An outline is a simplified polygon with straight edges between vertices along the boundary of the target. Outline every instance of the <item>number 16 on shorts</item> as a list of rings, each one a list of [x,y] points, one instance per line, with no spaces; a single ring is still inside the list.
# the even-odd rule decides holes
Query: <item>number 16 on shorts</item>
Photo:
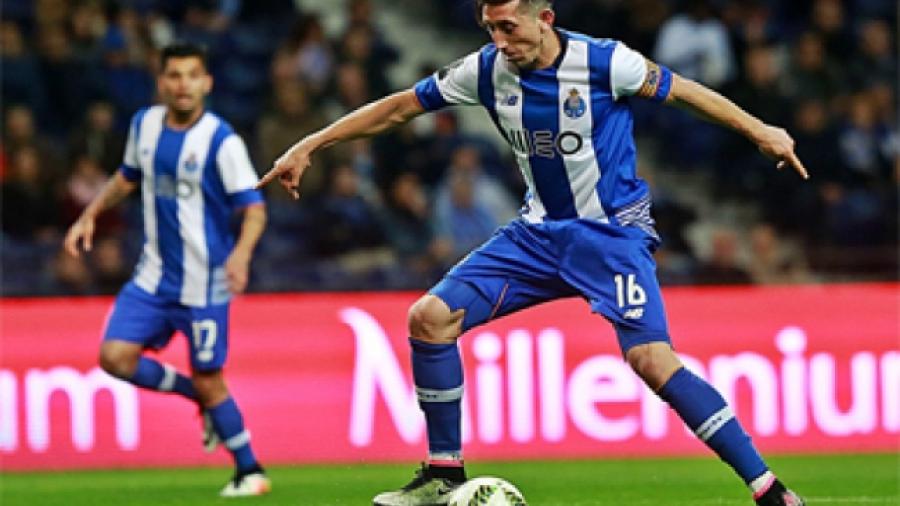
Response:
[[[647,301],[646,291],[636,282],[636,276],[632,274],[625,275],[617,273],[614,277],[616,288],[616,297],[617,305],[621,308],[628,306],[643,306]],[[624,318],[629,319],[635,319],[640,318],[643,314],[643,308],[635,308],[625,311]]]

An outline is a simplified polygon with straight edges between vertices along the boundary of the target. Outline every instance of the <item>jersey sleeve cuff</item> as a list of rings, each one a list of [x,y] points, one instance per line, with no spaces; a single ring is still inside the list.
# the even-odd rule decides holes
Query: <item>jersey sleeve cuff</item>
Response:
[[[123,176],[124,178],[130,182],[138,182],[141,178],[141,172],[138,168],[132,167],[128,165],[123,164],[119,166],[119,171]]]
[[[260,191],[253,189],[249,189],[230,194],[228,197],[229,204],[232,209],[241,209],[255,204],[262,203],[264,200]]]
[[[449,105],[441,93],[437,85],[437,82],[433,75],[419,81],[414,88],[415,93],[422,107],[427,111],[432,111],[440,109]]]

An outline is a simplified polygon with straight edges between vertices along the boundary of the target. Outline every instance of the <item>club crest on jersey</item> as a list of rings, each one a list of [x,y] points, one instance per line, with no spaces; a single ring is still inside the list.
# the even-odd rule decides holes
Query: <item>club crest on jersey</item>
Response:
[[[198,169],[199,166],[196,155],[195,153],[191,153],[187,158],[184,163],[184,167],[187,172],[193,172]]]
[[[564,103],[563,108],[565,114],[570,118],[579,118],[586,112],[586,104],[575,87],[569,90],[569,95]]]

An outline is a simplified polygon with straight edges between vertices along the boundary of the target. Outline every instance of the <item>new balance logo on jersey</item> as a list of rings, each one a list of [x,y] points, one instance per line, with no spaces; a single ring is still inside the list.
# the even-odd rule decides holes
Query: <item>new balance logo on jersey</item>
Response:
[[[630,319],[634,320],[639,319],[643,316],[644,308],[634,308],[626,311],[623,316],[624,319]]]
[[[505,106],[509,106],[511,107],[517,105],[519,96],[514,94],[508,94],[504,96],[499,100],[499,105]]]
[[[549,130],[540,130],[532,132],[528,130],[516,130],[510,129],[507,133],[508,140],[515,150],[530,156],[538,156],[546,158],[555,158],[557,154],[566,155],[571,155],[579,151],[584,146],[584,141],[580,134],[572,131],[563,131],[554,137],[554,133]]]

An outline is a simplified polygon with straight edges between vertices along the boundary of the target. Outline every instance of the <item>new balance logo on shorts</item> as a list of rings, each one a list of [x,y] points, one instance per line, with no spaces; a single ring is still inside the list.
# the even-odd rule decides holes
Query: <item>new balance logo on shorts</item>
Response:
[[[623,318],[628,319],[639,319],[643,316],[644,308],[634,308],[630,309],[624,313]]]

